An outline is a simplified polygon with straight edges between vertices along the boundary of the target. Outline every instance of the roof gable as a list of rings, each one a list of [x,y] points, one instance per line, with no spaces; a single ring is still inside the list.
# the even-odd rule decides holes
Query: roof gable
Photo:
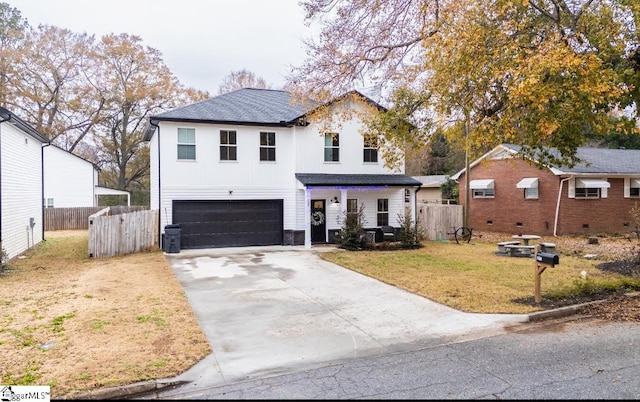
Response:
[[[328,102],[323,104],[311,101],[303,103],[295,100],[291,93],[281,90],[244,88],[152,116],[146,129],[144,138],[146,141],[150,140],[159,121],[222,123],[240,125],[289,126],[297,124],[304,124],[302,117],[311,113],[319,107],[327,105],[328,106],[352,96],[356,96],[368,104],[381,110],[386,110],[376,102],[356,91],[351,91]]]
[[[555,175],[569,175],[573,174],[578,175],[600,174],[609,175],[625,175],[640,174],[640,164],[637,163],[640,159],[640,150],[600,148],[578,147],[576,153],[576,157],[583,161],[572,167],[566,166],[547,166],[550,171]],[[471,169],[483,160],[490,159],[501,159],[510,158],[516,156],[520,150],[519,145],[509,144],[501,144],[479,158],[469,165]],[[464,173],[465,169],[464,168],[451,177],[456,180]],[[550,149],[550,153],[559,156],[559,152],[555,149]]]

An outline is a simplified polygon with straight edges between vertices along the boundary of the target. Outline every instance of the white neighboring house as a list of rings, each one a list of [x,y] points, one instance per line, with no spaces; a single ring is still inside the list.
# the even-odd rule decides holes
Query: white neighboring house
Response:
[[[130,192],[98,186],[98,175],[99,171],[96,165],[89,161],[52,144],[44,148],[44,208],[55,208],[90,207],[99,206],[98,196],[103,195],[127,195],[127,206],[130,202]]]
[[[311,110],[291,102],[291,95],[287,91],[245,88],[156,115],[151,117],[145,136],[150,146],[151,191],[150,198],[151,209],[160,209],[160,232],[167,224],[180,225],[180,243],[182,249],[260,245],[306,245],[333,242],[346,214],[364,206],[365,228],[372,229],[387,225],[399,227],[398,216],[403,216],[405,189],[409,189],[412,201],[421,183],[404,174],[404,163],[395,171],[385,168],[376,138],[365,138],[361,132],[362,123],[355,115],[335,122],[327,132],[320,132],[321,126],[308,117]],[[324,105],[337,116],[341,108],[364,110],[382,107],[354,90]],[[415,222],[415,202],[410,202],[411,219]]]
[[[14,258],[43,240],[44,236],[43,189],[43,146],[49,143],[48,139],[7,109],[0,107],[0,242],[6,254],[6,261]]]

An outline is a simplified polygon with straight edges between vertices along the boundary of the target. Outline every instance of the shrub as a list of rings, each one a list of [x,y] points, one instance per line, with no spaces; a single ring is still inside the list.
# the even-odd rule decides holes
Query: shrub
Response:
[[[397,219],[400,228],[398,232],[398,238],[401,243],[402,248],[416,248],[420,246],[420,241],[421,235],[418,224],[417,222],[413,224],[412,223],[409,215],[405,214],[398,214]]]
[[[357,212],[350,212],[342,216],[341,228],[338,234],[338,247],[349,250],[361,250],[365,248],[367,244],[367,239],[363,232],[363,228],[366,222],[364,218],[364,204],[361,204]]]

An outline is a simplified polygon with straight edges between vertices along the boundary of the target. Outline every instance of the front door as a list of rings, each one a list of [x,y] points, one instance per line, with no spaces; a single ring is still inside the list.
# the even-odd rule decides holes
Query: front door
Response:
[[[325,200],[311,200],[311,243],[326,243],[326,221]]]

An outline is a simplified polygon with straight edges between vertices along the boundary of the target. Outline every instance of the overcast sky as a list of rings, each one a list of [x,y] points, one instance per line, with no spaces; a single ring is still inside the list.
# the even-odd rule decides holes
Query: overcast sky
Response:
[[[289,65],[300,65],[306,56],[302,40],[310,37],[313,30],[304,25],[304,12],[297,0],[52,0],[1,0],[18,9],[31,26],[46,24],[69,29],[76,33],[94,34],[98,37],[111,33],[126,33],[141,36],[144,45],[160,50],[166,64],[182,84],[217,95],[219,85],[230,72],[246,69],[265,79],[273,88],[280,88],[285,82],[284,78],[289,72]]]

